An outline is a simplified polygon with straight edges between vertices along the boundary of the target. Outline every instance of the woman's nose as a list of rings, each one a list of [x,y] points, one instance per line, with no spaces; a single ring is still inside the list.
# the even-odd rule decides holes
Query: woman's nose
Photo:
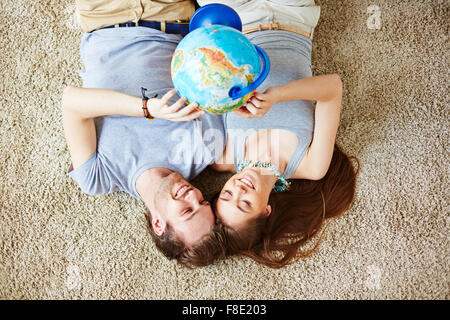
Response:
[[[246,193],[247,191],[244,186],[238,184],[235,186],[234,195],[237,201],[238,200],[239,200],[241,196],[242,195]]]
[[[237,179],[234,180],[234,185],[236,190],[237,191],[235,192],[240,191],[244,193],[246,193],[247,192],[246,187],[246,185],[242,182]]]

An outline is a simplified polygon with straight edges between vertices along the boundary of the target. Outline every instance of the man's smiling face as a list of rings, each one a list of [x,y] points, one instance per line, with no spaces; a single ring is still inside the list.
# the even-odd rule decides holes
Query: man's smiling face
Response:
[[[160,225],[156,225],[152,222],[154,230],[157,234],[165,230],[165,224],[169,224],[174,230],[180,240],[188,247],[193,245],[206,235],[213,229],[215,222],[215,218],[209,202],[205,200],[201,192],[187,181],[184,178],[181,174],[175,172],[162,179],[155,194],[154,203],[157,212],[152,212],[153,222],[157,216],[161,218]]]

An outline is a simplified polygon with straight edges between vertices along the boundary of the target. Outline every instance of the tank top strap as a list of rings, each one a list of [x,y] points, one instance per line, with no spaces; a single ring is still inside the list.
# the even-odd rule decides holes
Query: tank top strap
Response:
[[[300,136],[297,135],[298,139],[298,142],[295,150],[288,163],[284,172],[284,175],[285,179],[290,179],[295,172],[304,156],[308,147],[309,147],[308,138],[303,136],[304,137]]]
[[[311,140],[309,136],[301,136],[297,135],[298,141],[296,148],[289,161],[284,172],[285,179],[290,179],[295,172],[304,156],[309,145]],[[245,159],[245,143],[247,136],[243,135],[235,135],[232,142],[234,154],[234,164],[236,172],[238,171],[238,167],[241,162]]]
[[[233,146],[234,156],[234,161],[235,171],[238,172],[238,167],[240,163],[244,160],[245,156],[245,142],[247,137],[245,136],[234,136]]]

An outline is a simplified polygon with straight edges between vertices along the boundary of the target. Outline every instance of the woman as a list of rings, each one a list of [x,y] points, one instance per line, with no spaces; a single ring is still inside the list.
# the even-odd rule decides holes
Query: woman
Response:
[[[271,61],[271,70],[268,78],[248,102],[246,107],[226,116],[226,125],[228,137],[226,148],[222,157],[213,168],[219,171],[236,173],[227,181],[214,204],[216,215],[222,225],[222,231],[227,255],[244,254],[270,267],[279,268],[300,257],[310,255],[318,245],[308,252],[299,252],[300,246],[317,233],[326,218],[338,216],[350,206],[354,196],[356,173],[349,159],[335,143],[336,133],[338,128],[342,98],[342,83],[340,77],[335,74],[312,77],[311,64],[311,36],[318,19],[318,10],[313,1],[291,1],[287,4],[258,0],[254,1],[234,1],[235,8],[243,19],[244,30],[255,31],[248,34],[249,39],[267,52]],[[267,12],[258,19],[257,11]],[[298,22],[301,16],[304,23],[309,22],[309,26]],[[281,20],[284,25],[272,24]],[[255,21],[263,23],[255,27]],[[272,21],[267,21],[267,17],[272,17]]]

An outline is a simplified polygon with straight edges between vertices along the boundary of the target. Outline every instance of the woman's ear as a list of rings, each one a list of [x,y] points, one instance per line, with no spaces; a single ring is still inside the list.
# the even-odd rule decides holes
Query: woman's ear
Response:
[[[157,236],[162,236],[164,233],[166,228],[166,224],[165,220],[160,217],[156,217],[152,219],[152,227]]]
[[[267,217],[271,214],[272,210],[271,206],[269,205],[267,205],[264,213],[264,216]]]

